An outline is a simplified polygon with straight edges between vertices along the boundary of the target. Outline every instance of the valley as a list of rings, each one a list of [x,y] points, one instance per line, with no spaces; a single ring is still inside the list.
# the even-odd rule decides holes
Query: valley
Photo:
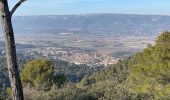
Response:
[[[96,65],[105,65],[117,63],[118,59],[124,59],[124,57],[128,57],[138,52],[147,47],[148,44],[154,44],[155,37],[157,37],[159,33],[170,28],[169,21],[170,17],[168,16],[135,15],[121,14],[89,14],[85,15],[69,15],[47,16],[15,16],[13,19],[14,28],[17,46],[17,52],[23,55],[28,56],[33,56],[37,58],[42,57],[53,59],[58,59],[70,62],[70,63],[83,64],[87,64],[91,66]],[[1,33],[0,37],[0,41],[3,41]],[[3,53],[2,48],[1,44],[0,48]]]
[[[19,53],[21,53],[26,56],[33,56],[37,58],[39,57],[43,57],[53,59],[58,59],[70,62],[71,63],[81,64],[96,65],[105,65],[112,64],[116,63],[119,59],[123,59],[124,57],[128,57],[143,49],[147,47],[147,44],[153,44],[154,38],[155,37],[144,36],[146,37],[140,36],[107,36],[100,34],[101,35],[77,34],[43,34],[39,35],[35,35],[27,37],[25,36],[20,36],[16,35],[17,51]]]

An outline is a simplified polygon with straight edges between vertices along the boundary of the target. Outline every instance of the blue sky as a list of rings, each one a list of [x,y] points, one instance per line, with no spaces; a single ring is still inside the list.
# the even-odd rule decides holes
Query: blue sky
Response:
[[[17,11],[15,14],[16,15],[70,15],[79,14],[98,13],[114,13],[133,14],[142,14],[161,15],[170,15],[170,0],[27,0]],[[19,0],[8,0],[9,4],[10,4],[10,8]]]

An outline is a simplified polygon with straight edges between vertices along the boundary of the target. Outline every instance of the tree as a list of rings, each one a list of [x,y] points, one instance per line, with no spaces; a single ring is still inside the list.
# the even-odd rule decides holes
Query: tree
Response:
[[[27,85],[34,87],[43,87],[44,84],[47,88],[48,88],[52,86],[54,84],[58,84],[56,85],[60,86],[66,82],[66,79],[64,75],[55,75],[55,72],[54,67],[51,61],[43,59],[37,59],[39,60],[34,60],[30,61],[27,63],[26,64],[21,72],[21,79],[23,83],[24,86],[28,86]]]
[[[21,73],[21,79],[23,83],[23,85],[29,85],[33,86],[38,87],[42,85],[47,82],[51,81],[52,79],[53,74],[54,76],[54,70],[53,70],[54,68],[51,62],[47,60],[43,60],[39,59],[41,60],[34,60],[30,61],[27,63],[26,64],[23,69]]]
[[[132,57],[132,59],[134,62],[130,67],[131,70],[127,80],[126,83],[126,84],[129,89],[129,91],[138,96],[157,100],[165,100],[169,99],[170,95],[170,32],[163,32],[157,39],[155,43],[156,44],[145,49],[140,53],[138,53]]]
[[[2,25],[3,31],[5,42],[5,46],[6,54],[7,64],[9,75],[10,82],[12,90],[13,98],[13,100],[22,100],[24,99],[23,95],[22,84],[20,78],[17,64],[16,53],[15,41],[13,29],[11,19],[13,14],[20,5],[25,1],[27,0],[19,0],[17,4],[16,4],[10,12],[8,5],[8,0],[0,0],[0,6]]]

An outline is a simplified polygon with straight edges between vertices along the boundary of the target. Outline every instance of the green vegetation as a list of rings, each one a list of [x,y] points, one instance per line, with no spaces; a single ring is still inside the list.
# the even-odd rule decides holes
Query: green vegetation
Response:
[[[33,85],[30,87],[24,86],[24,94],[26,99],[33,100],[41,99],[48,100],[170,100],[170,32],[163,32],[158,38],[153,46],[151,44],[149,47],[129,58],[124,60],[120,60],[117,64],[111,65],[104,69],[100,71],[94,73],[90,75],[87,74],[79,83],[74,83],[66,82],[64,86],[59,86],[54,84],[49,86],[51,87],[47,90],[45,89],[37,89],[36,85],[42,86],[42,88],[47,88],[40,85],[49,81],[46,80],[54,80],[55,78],[59,79],[61,78],[53,77],[51,76],[54,75],[52,63],[46,60],[35,60],[27,63],[22,71],[21,77],[24,84],[29,84]],[[53,83],[56,81],[50,81]]]
[[[62,87],[52,86],[50,90],[48,91],[40,90],[39,92],[37,89],[28,87],[25,87],[24,90],[25,95],[26,99],[42,99],[49,100],[47,99],[58,100],[98,100],[99,98],[102,100],[112,98],[120,99],[125,98],[129,98],[129,99],[133,98],[133,94],[132,96],[123,86],[125,81],[128,76],[129,70],[128,68],[129,60],[124,60],[126,61],[121,61],[117,64],[110,66],[106,69],[102,71],[98,72],[95,73],[89,76],[88,75],[83,78],[81,82],[77,83],[67,83]],[[35,95],[35,93],[37,94],[39,95]]]
[[[137,95],[146,96],[150,98],[157,99],[166,99],[170,98],[170,32],[165,32],[156,40],[156,44],[147,48],[141,53],[136,54],[133,58],[134,62],[134,63],[131,67],[131,72],[127,80],[127,85],[129,89],[132,93]]]
[[[52,62],[51,62],[47,60],[33,60],[29,62],[28,62],[23,69],[21,73],[21,79],[24,86],[28,86],[29,84],[29,86],[38,87],[42,87],[44,85],[48,87],[49,86],[53,86],[51,85],[56,84],[60,85],[65,83],[64,82],[66,81],[66,78],[63,76],[62,75],[56,76],[54,72],[54,68]]]

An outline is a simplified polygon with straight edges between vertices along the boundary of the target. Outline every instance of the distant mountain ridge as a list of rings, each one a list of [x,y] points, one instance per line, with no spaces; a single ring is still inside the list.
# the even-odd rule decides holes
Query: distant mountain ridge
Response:
[[[134,35],[154,35],[159,32],[162,31],[166,30],[170,30],[170,16],[149,15],[142,15],[122,14],[86,14],[84,15],[69,15],[39,16],[14,16],[13,19],[13,23],[14,29],[16,33],[55,33],[70,32],[74,33],[87,34],[108,34],[127,35],[131,34]]]
[[[170,16],[149,15],[141,15],[121,14],[89,14],[85,15],[69,15],[39,16],[14,16],[13,19],[13,23],[14,29],[16,33],[56,33],[69,32],[81,34],[101,34],[128,35],[154,35],[159,32],[162,31],[166,30],[170,30]]]

